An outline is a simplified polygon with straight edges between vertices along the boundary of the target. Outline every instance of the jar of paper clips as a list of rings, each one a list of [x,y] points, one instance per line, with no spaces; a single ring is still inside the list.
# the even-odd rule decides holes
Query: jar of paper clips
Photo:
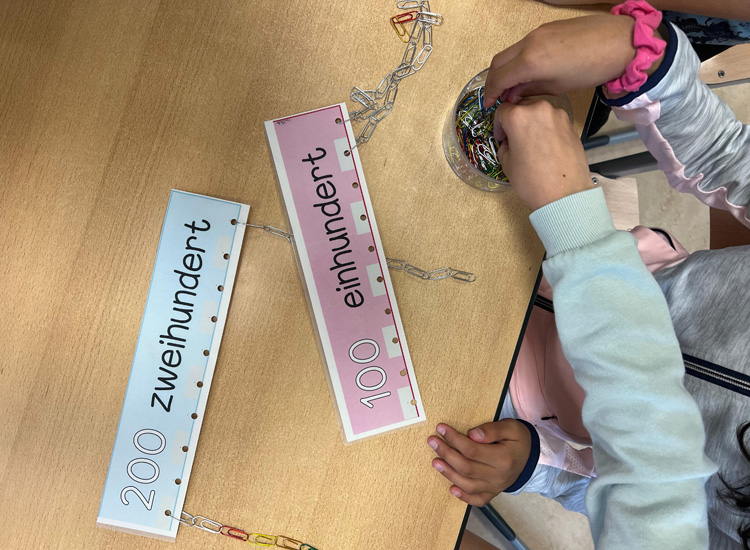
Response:
[[[488,69],[485,69],[470,80],[461,91],[446,119],[443,131],[443,148],[448,163],[459,178],[469,185],[477,189],[495,192],[508,190],[511,186],[496,155],[499,145],[494,139],[493,130],[495,111],[498,104],[488,109],[483,108],[484,90]],[[537,96],[568,112],[572,122],[572,113],[567,96],[563,94],[559,96]]]

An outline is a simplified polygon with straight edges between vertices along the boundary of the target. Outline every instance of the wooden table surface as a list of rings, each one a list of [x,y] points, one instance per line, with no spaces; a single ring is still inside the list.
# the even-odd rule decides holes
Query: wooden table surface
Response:
[[[6,0],[0,4],[0,515],[0,549],[78,548],[171,548],[167,543],[97,528],[95,524],[170,189],[174,188],[251,204],[251,222],[285,226],[262,121],[347,100],[351,86],[372,87],[398,65],[404,49],[387,20],[399,12],[392,0],[366,2],[151,0]],[[545,21],[582,14],[527,0],[432,2],[433,10],[445,16],[445,25],[434,28],[434,52],[422,71],[402,82],[395,108],[360,151],[386,253],[427,269],[448,266],[477,273],[476,283],[426,282],[395,271],[392,277],[428,419],[417,426],[348,446],[343,445],[290,244],[254,229],[247,233],[184,510],[252,531],[290,535],[324,550],[368,548],[452,549],[467,507],[448,493],[449,484],[429,466],[433,454],[425,442],[440,420],[464,430],[493,418],[543,253],[527,219],[528,212],[513,193],[490,194],[474,190],[457,179],[444,160],[440,127],[464,82],[489,64],[490,57]],[[176,540],[181,548],[239,548],[238,541],[183,527]],[[576,122],[581,127],[591,92],[571,95]]]

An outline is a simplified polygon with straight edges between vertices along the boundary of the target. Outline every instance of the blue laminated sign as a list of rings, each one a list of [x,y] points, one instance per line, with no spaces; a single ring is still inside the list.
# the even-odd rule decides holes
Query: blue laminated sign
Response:
[[[247,205],[179,191],[172,189],[163,225],[151,281],[97,521],[100,526],[171,541],[175,540],[197,444],[227,314],[249,209]]]

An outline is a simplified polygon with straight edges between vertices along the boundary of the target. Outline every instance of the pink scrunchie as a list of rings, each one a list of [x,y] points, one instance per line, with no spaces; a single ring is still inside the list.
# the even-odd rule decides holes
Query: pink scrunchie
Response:
[[[617,94],[623,92],[635,92],[647,81],[648,77],[645,72],[650,68],[654,61],[662,55],[667,43],[653,35],[654,30],[660,25],[662,18],[662,13],[651,6],[644,0],[628,0],[622,4],[613,7],[611,11],[612,15],[628,15],[634,18],[635,22],[633,44],[637,50],[635,58],[627,66],[624,74],[619,78],[605,84],[610,93]]]

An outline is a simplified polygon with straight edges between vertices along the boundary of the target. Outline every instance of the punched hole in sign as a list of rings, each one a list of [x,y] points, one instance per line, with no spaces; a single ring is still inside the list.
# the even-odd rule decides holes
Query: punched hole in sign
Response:
[[[356,189],[359,186],[357,182],[353,182],[352,185],[352,187]]]
[[[188,446],[182,446],[182,450],[183,452],[187,452],[188,450]]]
[[[237,224],[237,220],[235,219],[233,219],[230,221],[231,225],[235,225]]]
[[[367,215],[362,214],[360,217],[361,220],[364,221],[367,219],[366,216]]]
[[[202,388],[204,384],[203,383],[202,381],[199,381],[196,383],[197,387]]]
[[[176,478],[175,480],[175,484],[178,485],[182,484],[181,483],[181,479],[180,478]]]
[[[369,246],[368,249],[368,251],[373,252],[375,250],[373,246]]]
[[[191,416],[192,419],[197,419],[198,415],[196,413],[192,413]]]
[[[385,310],[385,314],[388,315],[392,314],[391,313],[391,309],[390,308],[386,308]]]
[[[229,259],[230,255],[227,253],[226,252],[223,256],[224,259],[227,260]]]
[[[336,118],[335,120],[336,124],[342,124],[342,119],[340,118]]]
[[[218,285],[217,288],[218,291],[221,292],[225,289],[224,288],[223,285]]]
[[[209,350],[204,350],[203,353],[204,356],[208,356],[210,354]]]
[[[383,278],[380,276],[378,276],[376,280],[380,283],[381,282],[383,282]]]
[[[217,316],[212,316],[211,319],[212,322],[217,322],[218,319]]]

